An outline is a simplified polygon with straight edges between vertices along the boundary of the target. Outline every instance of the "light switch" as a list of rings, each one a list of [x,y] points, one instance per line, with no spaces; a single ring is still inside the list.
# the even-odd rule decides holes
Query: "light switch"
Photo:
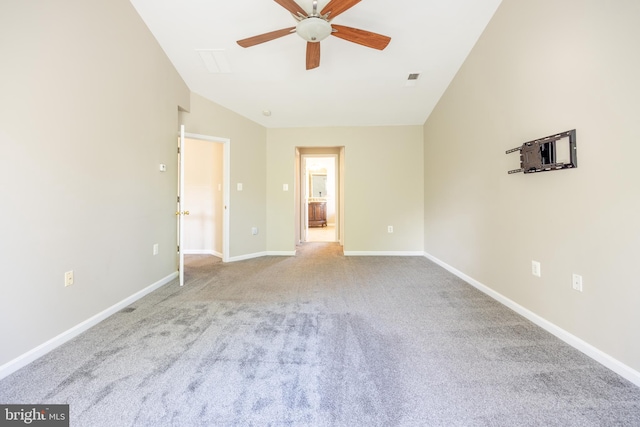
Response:
[[[241,183],[237,183],[237,191],[242,191],[243,189],[243,184]]]
[[[283,184],[283,191],[288,191],[289,189],[288,184]]]
[[[160,164],[159,167],[159,171],[164,172],[166,172],[167,169],[166,164]]]

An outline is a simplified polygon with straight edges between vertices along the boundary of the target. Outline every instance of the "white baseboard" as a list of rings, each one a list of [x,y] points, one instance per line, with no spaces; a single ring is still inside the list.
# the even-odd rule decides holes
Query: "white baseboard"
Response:
[[[424,252],[420,251],[344,251],[344,256],[424,256]]]
[[[232,257],[228,258],[228,262],[233,262],[251,259],[262,257],[267,255],[267,252],[261,252],[257,253],[249,254]]]
[[[178,272],[174,272],[160,280],[128,297],[77,325],[51,339],[29,351],[6,363],[0,367],[0,379],[4,378],[46,354],[54,349],[79,335],[108,317],[124,308],[153,291],[170,282],[178,276]]]
[[[296,255],[296,251],[295,250],[293,251],[268,251],[267,254],[269,256],[294,256]]]
[[[267,256],[296,256],[296,251],[266,251],[262,252],[237,256],[229,258],[228,262],[233,262],[251,259]]]
[[[207,250],[191,249],[187,249],[183,251],[185,255],[210,255],[222,258],[222,253],[218,252],[214,250]]]
[[[552,334],[566,343],[570,345],[616,373],[640,387],[640,372],[637,371],[590,344],[543,318],[483,284],[465,274],[428,253],[424,253],[424,256],[502,304],[506,306]]]

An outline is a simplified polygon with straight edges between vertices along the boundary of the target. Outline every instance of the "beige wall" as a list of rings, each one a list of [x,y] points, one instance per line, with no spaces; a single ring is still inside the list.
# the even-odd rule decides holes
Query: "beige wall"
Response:
[[[267,220],[269,227],[267,246],[269,251],[295,251],[295,209],[294,194],[295,170],[295,146],[316,147],[320,146],[345,147],[345,212],[344,251],[349,252],[421,252],[423,248],[423,172],[422,168],[423,140],[422,126],[400,126],[394,127],[295,128],[291,129],[267,129]],[[394,225],[394,234],[387,233],[387,225]],[[286,182],[291,191],[286,192],[281,189]]]
[[[235,113],[196,94],[192,94],[190,112],[181,112],[180,117],[181,123],[185,125],[185,132],[203,135],[230,139],[230,191],[229,258],[240,257],[255,254],[264,254],[266,247],[266,203],[265,188],[266,166],[265,162],[266,152],[266,129],[258,124]],[[251,235],[251,227],[258,227],[259,231],[258,235]],[[243,183],[243,191],[237,191],[237,183]]]
[[[3,159],[0,171],[0,257],[3,267],[0,303],[0,365],[7,362],[175,272],[175,200],[177,175],[174,165],[179,106],[189,108],[189,91],[128,0],[55,0],[0,2],[0,150]],[[66,270],[75,271],[75,284],[65,289],[63,277]],[[159,172],[160,162],[169,165],[168,172]],[[152,256],[152,246],[158,243],[160,254]]]
[[[638,337],[640,290],[637,265],[640,241],[640,169],[636,168],[640,152],[640,103],[640,56],[638,52],[640,4],[634,0],[610,2],[574,0],[504,1],[425,126],[425,251],[634,369],[640,371],[640,341]],[[524,175],[507,175],[507,170],[519,167],[518,155],[503,153],[529,140],[576,128],[579,169]],[[573,272],[584,276],[584,293],[572,291],[571,280]],[[542,278],[531,275],[531,260],[541,261]]]

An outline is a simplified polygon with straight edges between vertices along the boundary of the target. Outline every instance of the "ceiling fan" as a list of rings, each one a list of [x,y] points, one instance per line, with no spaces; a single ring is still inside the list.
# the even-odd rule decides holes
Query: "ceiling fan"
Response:
[[[296,26],[270,32],[237,41],[239,45],[246,48],[282,37],[294,32],[307,41],[306,56],[306,69],[310,70],[318,67],[320,63],[320,41],[331,35],[371,48],[382,50],[389,44],[391,38],[386,36],[363,30],[339,25],[335,25],[331,23],[334,18],[352,7],[362,0],[331,0],[318,14],[317,7],[317,0],[313,0],[313,11],[309,14],[298,4],[293,0],[273,0],[291,13],[298,22]]]

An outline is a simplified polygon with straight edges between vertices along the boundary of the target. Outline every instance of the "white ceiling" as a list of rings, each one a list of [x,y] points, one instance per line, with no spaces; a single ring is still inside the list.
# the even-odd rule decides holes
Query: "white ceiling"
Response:
[[[422,125],[451,81],[502,0],[363,0],[336,18],[333,23],[367,30],[391,37],[391,42],[383,52],[330,36],[321,42],[321,60],[319,68],[307,71],[305,67],[306,42],[295,33],[246,49],[236,44],[237,40],[283,28],[295,26],[296,22],[288,11],[273,0],[130,0],[174,65],[192,92],[196,93],[269,128],[286,127],[402,125]],[[202,49],[222,50],[230,69],[229,73],[210,73],[196,50]],[[414,86],[406,86],[409,73],[422,73]],[[296,0],[309,13],[312,8],[312,0]],[[318,0],[319,11],[329,0]],[[271,116],[264,116],[263,110],[271,110]]]

